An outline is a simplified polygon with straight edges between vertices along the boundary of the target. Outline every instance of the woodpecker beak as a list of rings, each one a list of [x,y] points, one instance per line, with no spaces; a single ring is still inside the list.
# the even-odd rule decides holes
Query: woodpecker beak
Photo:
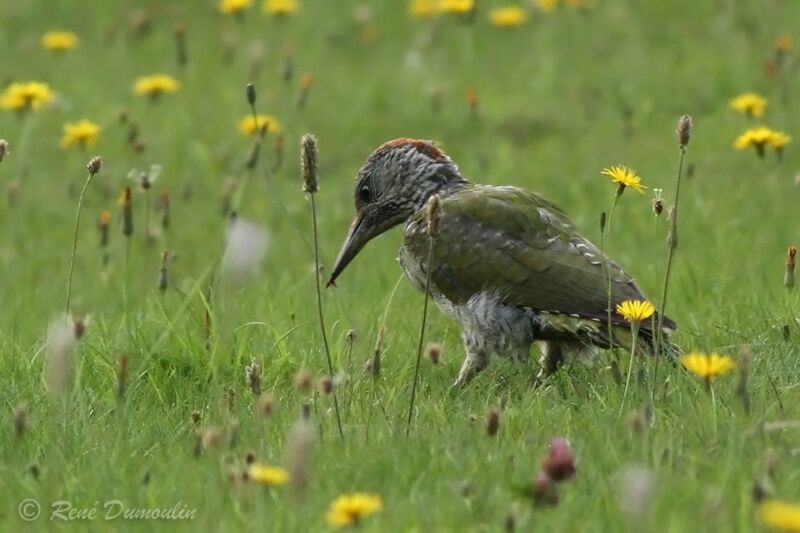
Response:
[[[376,233],[368,222],[366,222],[366,210],[362,209],[358,213],[352,224],[334,265],[327,287],[335,286],[335,282],[338,277],[366,244],[370,240],[374,237]]]

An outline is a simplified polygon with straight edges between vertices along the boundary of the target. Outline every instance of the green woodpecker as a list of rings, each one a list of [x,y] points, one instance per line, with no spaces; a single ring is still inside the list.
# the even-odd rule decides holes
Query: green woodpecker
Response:
[[[461,324],[466,356],[455,385],[462,386],[488,365],[491,354],[521,359],[527,358],[534,341],[540,346],[542,375],[552,374],[567,355],[630,344],[631,325],[613,309],[622,301],[646,299],[635,281],[580,234],[562,210],[535,193],[517,187],[476,185],[466,180],[452,160],[432,142],[402,138],[385,143],[372,153],[358,173],[354,195],[357,213],[330,275],[331,286],[368,241],[397,225],[404,224],[404,239],[398,258],[405,276],[421,291],[430,272],[429,294],[443,312]],[[426,205],[431,195],[439,195],[438,226],[434,236],[429,236]],[[638,332],[643,345],[653,351],[656,320],[641,322]],[[666,333],[675,328],[674,322],[665,316],[662,321]],[[611,306],[611,335],[608,328],[609,302]]]

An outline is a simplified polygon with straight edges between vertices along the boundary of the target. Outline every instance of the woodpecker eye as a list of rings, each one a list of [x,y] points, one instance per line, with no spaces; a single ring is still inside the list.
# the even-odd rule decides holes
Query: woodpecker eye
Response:
[[[362,185],[359,189],[358,193],[359,199],[363,203],[369,203],[372,199],[372,192],[370,188],[366,185]]]

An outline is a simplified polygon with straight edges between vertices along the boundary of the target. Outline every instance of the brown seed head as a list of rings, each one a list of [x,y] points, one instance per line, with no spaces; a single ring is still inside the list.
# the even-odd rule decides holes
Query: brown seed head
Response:
[[[545,472],[539,471],[534,480],[532,494],[535,505],[540,506],[548,505],[553,506],[557,505],[558,501],[558,495],[557,490],[552,478]]]
[[[428,343],[425,349],[425,355],[434,365],[438,364],[441,358],[442,350],[442,345],[439,343]]]
[[[309,73],[304,75],[301,81],[301,88],[303,92],[307,92],[311,89],[315,82],[315,76]]]
[[[248,451],[245,456],[245,464],[250,465],[254,463],[255,463],[256,459],[255,453],[251,451]]]
[[[332,393],[334,389],[334,380],[329,376],[324,376],[319,380],[318,385],[319,390],[324,394],[328,395]]]
[[[301,140],[301,172],[303,183],[303,191],[310,193],[315,193],[318,189],[317,166],[318,162],[317,147],[317,140],[312,134],[305,134]]]
[[[13,421],[14,429],[16,437],[20,438],[24,434],[28,427],[27,420],[27,407],[24,405],[19,405],[14,409],[13,416]]]
[[[312,385],[313,379],[312,373],[305,369],[300,369],[295,376],[295,385],[298,390],[302,392],[306,392],[309,391]]]
[[[683,115],[679,120],[676,132],[680,147],[684,147],[688,145],[690,138],[691,129],[693,125],[693,119],[688,115]]]
[[[0,139],[0,162],[3,161],[3,160],[6,155],[8,151],[8,141],[4,139]]]
[[[795,258],[797,251],[795,247],[789,246],[787,254],[786,267],[784,281],[784,286],[788,289],[792,289],[795,284]]]
[[[129,361],[127,354],[121,354],[118,362],[117,373],[117,395],[121,398],[124,394],[126,390],[127,386],[127,382]]]
[[[493,407],[488,412],[486,416],[486,432],[488,436],[494,436],[498,433],[500,426],[500,413],[498,409]]]
[[[576,471],[575,461],[570,449],[568,442],[563,438],[556,438],[551,441],[548,454],[542,461],[542,469],[555,481],[560,481],[568,479],[574,475]]]
[[[102,164],[102,158],[99,156],[95,156],[91,158],[86,167],[90,175],[96,175],[101,168]]]
[[[273,414],[275,407],[275,403],[274,398],[271,394],[267,393],[262,393],[258,401],[258,409],[260,413],[264,416],[270,416]]]
[[[99,215],[98,220],[98,226],[101,228],[108,228],[111,220],[111,212],[107,210],[103,210]]]
[[[246,381],[253,394],[257,396],[261,395],[261,367],[254,359],[250,364],[246,366],[245,375],[246,373]]]
[[[193,424],[193,425],[197,426],[201,421],[202,417],[200,411],[194,409],[191,413],[191,420]]]

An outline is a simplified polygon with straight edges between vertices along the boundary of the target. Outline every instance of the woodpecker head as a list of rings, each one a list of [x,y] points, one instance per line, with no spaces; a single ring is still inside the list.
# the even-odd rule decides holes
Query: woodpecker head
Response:
[[[431,195],[445,193],[466,183],[455,164],[445,153],[429,141],[401,138],[384,143],[370,155],[358,173],[354,191],[356,215],[333,268],[328,285],[332,285],[345,268],[370,240],[397,225],[404,222],[416,212],[423,208]]]

